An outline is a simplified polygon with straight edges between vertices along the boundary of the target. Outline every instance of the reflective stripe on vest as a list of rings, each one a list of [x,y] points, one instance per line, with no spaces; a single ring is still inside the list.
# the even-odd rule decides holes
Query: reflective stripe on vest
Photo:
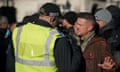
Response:
[[[48,54],[48,55],[44,55],[45,60],[44,61],[34,60],[27,60],[19,58],[19,57],[18,53],[19,54],[18,52],[19,48],[18,50],[19,46],[18,48],[20,40],[20,36],[22,31],[23,26],[22,26],[18,28],[16,40],[16,58],[15,56],[16,62],[27,65],[38,66],[54,66],[55,64],[55,62],[53,61],[49,61],[49,56],[49,52],[50,44],[54,35],[54,34],[58,33],[57,30],[55,30],[51,31],[46,41],[45,54]]]

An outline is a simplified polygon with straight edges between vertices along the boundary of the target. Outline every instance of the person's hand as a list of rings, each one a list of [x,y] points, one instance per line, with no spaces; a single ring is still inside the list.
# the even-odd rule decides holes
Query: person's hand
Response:
[[[116,63],[113,61],[114,60],[109,57],[105,57],[103,64],[99,64],[97,65],[103,69],[110,70],[115,66]]]

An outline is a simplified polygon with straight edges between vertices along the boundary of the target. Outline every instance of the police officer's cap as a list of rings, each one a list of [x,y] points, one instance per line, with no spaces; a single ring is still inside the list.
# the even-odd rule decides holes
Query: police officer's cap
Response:
[[[53,16],[61,16],[61,14],[59,6],[53,3],[47,3],[43,5],[40,9],[40,15]]]

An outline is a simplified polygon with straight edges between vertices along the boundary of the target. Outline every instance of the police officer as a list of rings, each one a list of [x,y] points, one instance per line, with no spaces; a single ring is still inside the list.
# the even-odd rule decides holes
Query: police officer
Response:
[[[9,55],[8,59],[9,59],[8,63],[12,63],[7,66],[7,71],[10,72],[83,72],[81,68],[80,70],[80,66],[83,66],[81,60],[82,62],[82,56],[80,52],[80,48],[76,46],[75,47],[76,50],[73,51],[66,39],[65,37],[61,37],[60,33],[56,30],[57,17],[60,16],[60,11],[59,7],[55,4],[51,3],[46,3],[41,7],[39,12],[40,14],[39,18],[35,20],[32,22],[28,22],[28,23],[18,27],[14,30],[12,38],[13,40],[13,45],[14,53],[12,49],[12,48],[8,51]],[[9,62],[10,61],[12,62]]]

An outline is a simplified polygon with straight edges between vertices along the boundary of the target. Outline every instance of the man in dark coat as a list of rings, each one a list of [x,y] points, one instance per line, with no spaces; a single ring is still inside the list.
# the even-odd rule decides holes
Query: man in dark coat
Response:
[[[0,67],[2,72],[5,72],[6,68],[5,70],[6,60],[6,51],[8,47],[9,41],[10,43],[10,39],[9,35],[10,33],[8,29],[8,21],[6,17],[4,16],[0,16],[0,57],[1,55],[0,63]]]

